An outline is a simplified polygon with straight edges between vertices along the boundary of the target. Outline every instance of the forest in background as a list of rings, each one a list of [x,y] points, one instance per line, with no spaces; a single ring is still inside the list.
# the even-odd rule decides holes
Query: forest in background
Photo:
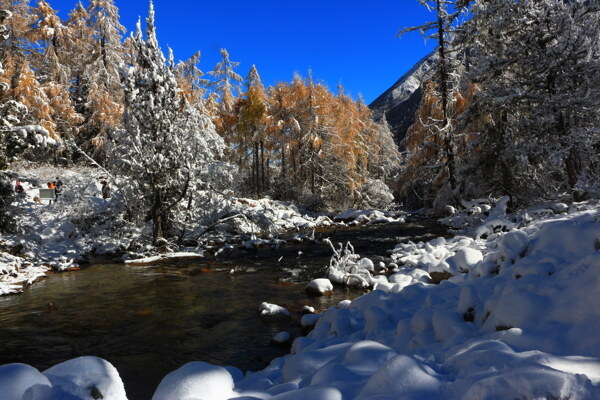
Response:
[[[119,19],[119,11],[113,0],[91,0],[87,6],[77,3],[66,20],[61,19],[49,3],[43,0],[32,6],[28,0],[2,1],[2,8],[12,15],[5,20],[5,39],[0,48],[4,71],[1,77],[4,131],[15,131],[17,126],[39,126],[58,144],[45,153],[37,150],[24,156],[35,161],[78,162],[84,152],[105,168],[111,169],[114,156],[108,151],[124,130],[133,129],[131,93],[141,88],[163,99],[137,106],[148,107],[149,116],[173,107],[154,127],[142,126],[142,130],[171,132],[172,118],[188,119],[186,129],[188,135],[215,130],[226,145],[220,148],[214,140],[211,145],[228,180],[215,179],[221,189],[231,189],[241,195],[260,197],[268,195],[277,199],[298,201],[314,209],[339,209],[351,206],[375,206],[379,200],[374,198],[383,190],[385,204],[390,202],[389,191],[385,187],[399,168],[400,155],[395,149],[387,124],[373,123],[369,109],[360,101],[353,101],[340,86],[334,95],[323,83],[314,80],[309,70],[307,78],[296,75],[292,81],[265,88],[256,67],[252,66],[244,80],[236,71],[239,63],[230,60],[227,50],[221,49],[222,60],[206,76],[199,68],[200,52],[186,61],[176,62],[173,54],[164,57],[156,39],[153,15],[146,30],[147,40],[141,38],[141,30],[127,37]],[[128,72],[132,69],[151,69],[160,75],[153,87],[139,80],[127,91]],[[6,145],[3,155],[5,165],[24,146]],[[173,78],[171,101],[158,87]],[[190,125],[190,114],[209,118],[194,126]],[[153,54],[142,55],[153,45]]]
[[[200,53],[180,63],[170,51],[165,57],[157,39],[152,3],[144,32],[140,22],[135,33],[126,38],[113,0],[91,0],[86,8],[79,2],[64,21],[45,0],[32,7],[27,0],[3,1],[2,84],[2,157],[5,165],[16,157],[56,163],[93,162],[120,182],[128,220],[153,222],[155,240],[184,214],[191,218],[211,193],[290,200],[313,210],[339,210],[351,207],[387,207],[395,200],[410,208],[428,207],[446,213],[449,205],[462,207],[468,199],[511,197],[511,207],[526,206],[545,199],[578,200],[598,196],[600,175],[600,9],[589,1],[436,0],[420,1],[432,11],[432,22],[402,30],[400,34],[418,30],[437,42],[436,62],[430,79],[422,83],[424,97],[403,143],[404,153],[398,151],[386,121],[374,122],[367,106],[348,97],[341,86],[334,95],[323,83],[314,80],[311,74],[265,88],[254,65],[243,80],[225,48],[221,50],[221,61],[206,75],[199,69]],[[51,144],[41,152],[38,144]]]

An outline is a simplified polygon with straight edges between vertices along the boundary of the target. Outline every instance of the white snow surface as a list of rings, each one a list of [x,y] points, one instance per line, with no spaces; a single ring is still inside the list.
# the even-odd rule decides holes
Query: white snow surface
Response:
[[[567,213],[559,206],[560,214],[547,214],[528,223],[503,225],[504,232],[496,232],[492,224],[485,239],[460,236],[449,239],[438,238],[426,243],[408,243],[397,245],[389,254],[398,271],[389,277],[367,275],[370,265],[350,248],[337,254],[339,259],[346,260],[356,274],[356,265],[362,265],[361,279],[370,280],[374,290],[352,301],[345,301],[319,315],[314,330],[293,342],[290,354],[273,360],[266,369],[241,376],[238,369],[197,362],[187,364],[165,377],[153,396],[153,400],[268,399],[395,399],[579,399],[600,399],[600,273],[600,205],[596,202],[570,205]],[[90,399],[90,387],[94,386],[107,398],[119,400],[126,398],[118,374],[111,365],[97,358],[84,358],[65,362],[42,373],[22,364],[0,365],[0,385],[8,400]],[[260,310],[269,314],[283,312],[279,306],[263,303]],[[435,272],[445,272],[449,278],[438,284],[429,283]],[[501,210],[493,217],[507,220]]]
[[[42,373],[33,367],[23,364],[7,364],[0,367],[0,387],[2,400],[89,400],[97,398],[116,400],[127,400],[124,386],[116,369],[111,364],[104,360],[96,357],[87,356],[70,360],[54,366]]]
[[[286,309],[278,305],[265,302],[263,302],[259,307],[258,311],[261,317],[275,316],[277,315],[290,316],[290,312]]]
[[[319,278],[315,279],[308,283],[307,288],[308,291],[318,294],[324,294],[333,291],[333,286],[330,280],[325,278]]]

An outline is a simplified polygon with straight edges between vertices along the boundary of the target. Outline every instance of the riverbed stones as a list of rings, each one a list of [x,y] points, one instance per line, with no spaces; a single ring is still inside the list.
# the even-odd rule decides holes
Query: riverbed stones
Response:
[[[320,278],[312,281],[307,285],[306,290],[308,293],[316,295],[330,295],[333,291],[333,285],[329,279],[324,278]]]
[[[268,319],[284,317],[290,317],[290,312],[286,309],[278,305],[265,302],[263,302],[259,307],[258,311],[261,318]]]
[[[282,347],[286,347],[291,345],[291,336],[288,332],[284,331],[282,331],[276,335],[272,338],[270,344],[273,346]]]

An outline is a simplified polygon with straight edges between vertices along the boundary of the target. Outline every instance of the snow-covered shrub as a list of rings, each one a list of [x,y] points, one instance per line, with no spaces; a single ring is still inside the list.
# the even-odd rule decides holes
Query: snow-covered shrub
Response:
[[[209,173],[210,163],[225,150],[224,140],[216,133],[214,124],[201,104],[191,104],[182,96],[174,71],[174,59],[171,52],[168,64],[158,44],[154,22],[154,10],[151,2],[146,28],[146,39],[142,36],[141,26],[138,22],[136,33],[132,38],[132,44],[136,50],[136,60],[124,73],[122,79],[125,92],[124,129],[114,133],[109,148],[109,159],[114,172],[128,180],[130,184],[124,192],[130,213],[139,220],[152,221],[152,237],[154,244],[164,235],[169,236],[173,234],[173,217],[181,214],[173,210],[185,201],[190,205],[199,190],[207,186],[202,177]]]
[[[391,205],[394,200],[394,197],[389,187],[380,179],[368,179],[366,183],[360,188],[361,198],[360,208],[377,208],[384,209]]]
[[[341,284],[352,286],[356,286],[365,288],[373,286],[375,282],[371,273],[374,269],[373,261],[360,257],[360,255],[355,253],[352,245],[348,241],[344,247],[340,242],[339,249],[335,248],[329,239],[325,240],[331,247],[334,253],[331,259],[327,272],[329,280]]]

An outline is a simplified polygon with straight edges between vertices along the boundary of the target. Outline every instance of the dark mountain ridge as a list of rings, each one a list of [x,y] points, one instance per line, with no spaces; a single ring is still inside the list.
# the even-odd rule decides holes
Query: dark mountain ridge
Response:
[[[423,58],[417,63],[388,89],[371,103],[368,107],[372,110],[374,119],[379,120],[386,118],[394,137],[396,144],[402,149],[401,143],[404,138],[409,127],[413,124],[416,112],[420,103],[422,96],[422,84],[431,77],[437,57],[437,53],[433,52]]]

